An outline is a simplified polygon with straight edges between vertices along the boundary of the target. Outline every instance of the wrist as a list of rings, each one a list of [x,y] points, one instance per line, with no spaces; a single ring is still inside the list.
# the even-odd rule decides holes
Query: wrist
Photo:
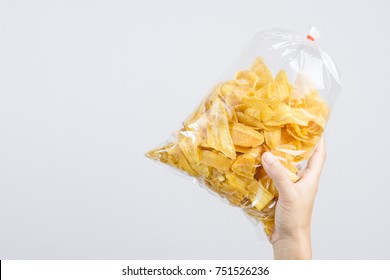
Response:
[[[286,259],[312,259],[311,245],[310,232],[309,228],[304,230],[297,230],[292,234],[284,235],[279,235],[277,239],[272,243],[274,254],[274,258],[279,260]]]

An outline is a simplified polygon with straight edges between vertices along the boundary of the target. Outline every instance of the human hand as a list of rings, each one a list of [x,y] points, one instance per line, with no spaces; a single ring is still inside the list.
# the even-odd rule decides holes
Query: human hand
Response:
[[[269,239],[273,247],[275,259],[311,259],[310,225],[315,196],[317,192],[319,179],[326,156],[324,136],[323,135],[309,161],[307,167],[297,175],[301,178],[295,183],[292,182],[285,168],[271,152],[267,152],[262,155],[262,164],[269,177],[272,178],[279,193],[278,201],[276,206],[275,219],[275,228]]]

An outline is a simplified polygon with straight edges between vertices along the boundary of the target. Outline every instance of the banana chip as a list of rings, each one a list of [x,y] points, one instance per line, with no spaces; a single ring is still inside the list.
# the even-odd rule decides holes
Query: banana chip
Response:
[[[228,171],[230,169],[232,162],[232,160],[226,157],[221,154],[213,152],[206,150],[202,150],[201,153],[201,160],[204,165],[216,168],[216,169],[224,171]]]
[[[256,86],[256,88],[259,88],[265,85],[273,80],[272,74],[271,72],[265,64],[263,59],[261,57],[257,57],[251,67],[250,70],[254,72],[258,76],[258,80]]]
[[[281,128],[277,127],[267,130],[264,131],[264,136],[267,146],[272,149],[272,150],[277,148],[279,146],[281,137]]]
[[[265,206],[274,199],[274,196],[262,186],[261,182],[257,181],[252,181],[250,185],[248,187],[251,192],[249,196],[252,202],[252,204],[258,211],[262,211]]]
[[[231,167],[231,170],[240,175],[247,178],[252,179],[253,179],[257,167],[260,162],[260,156],[262,148],[259,145],[258,147],[250,149],[248,152],[236,158],[234,162]]]
[[[261,155],[266,151],[272,151],[285,167],[292,181],[297,182],[300,163],[309,158],[323,132],[329,113],[329,107],[313,88],[305,85],[302,77],[298,76],[294,84],[290,83],[285,70],[280,70],[274,78],[262,58],[258,57],[248,70],[244,69],[236,73],[234,79],[217,85],[198,107],[192,115],[185,120],[174,141],[162,147],[149,151],[146,156],[181,170],[203,182],[207,187],[227,200],[230,204],[241,207],[250,216],[263,223],[266,234],[271,234],[274,226],[275,205],[279,194],[273,182],[266,173],[261,164]]]
[[[255,86],[258,80],[258,77],[256,73],[252,71],[244,70],[243,71],[239,71],[236,75],[235,80],[238,84],[245,86],[251,87],[251,88]]]
[[[232,123],[231,126],[231,132],[230,130],[232,140],[235,146],[236,145],[237,145],[245,147],[254,147],[258,146],[264,142],[264,138],[262,134],[254,129],[240,123]]]
[[[216,150],[221,152],[230,158],[235,159],[236,155],[231,135],[229,131],[229,122],[227,113],[224,106],[222,102],[218,97],[213,102],[213,104],[210,109],[207,113],[207,117],[209,121],[207,127],[207,142],[208,146]]]

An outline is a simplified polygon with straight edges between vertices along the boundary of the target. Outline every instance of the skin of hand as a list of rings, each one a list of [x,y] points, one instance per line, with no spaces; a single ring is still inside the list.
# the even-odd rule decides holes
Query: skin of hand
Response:
[[[267,173],[273,180],[279,192],[279,197],[276,205],[275,218],[275,228],[269,239],[273,247],[274,255],[274,259],[312,259],[311,249],[310,230],[311,219],[315,196],[317,192],[319,180],[326,156],[324,136],[322,136],[307,165],[298,175],[300,179],[295,184],[291,180],[286,169],[276,157],[271,152],[267,152],[262,155],[262,163],[264,168]]]

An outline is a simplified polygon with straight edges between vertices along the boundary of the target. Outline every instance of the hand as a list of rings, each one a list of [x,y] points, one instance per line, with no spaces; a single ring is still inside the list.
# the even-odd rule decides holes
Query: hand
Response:
[[[319,179],[326,156],[324,137],[323,135],[309,161],[307,167],[301,171],[299,175],[300,179],[295,183],[292,182],[285,168],[271,152],[267,152],[262,155],[262,163],[264,168],[267,173],[273,180],[279,193],[278,201],[276,206],[275,219],[275,228],[269,239],[273,247],[275,259],[311,259],[310,225],[315,196],[317,192]]]

